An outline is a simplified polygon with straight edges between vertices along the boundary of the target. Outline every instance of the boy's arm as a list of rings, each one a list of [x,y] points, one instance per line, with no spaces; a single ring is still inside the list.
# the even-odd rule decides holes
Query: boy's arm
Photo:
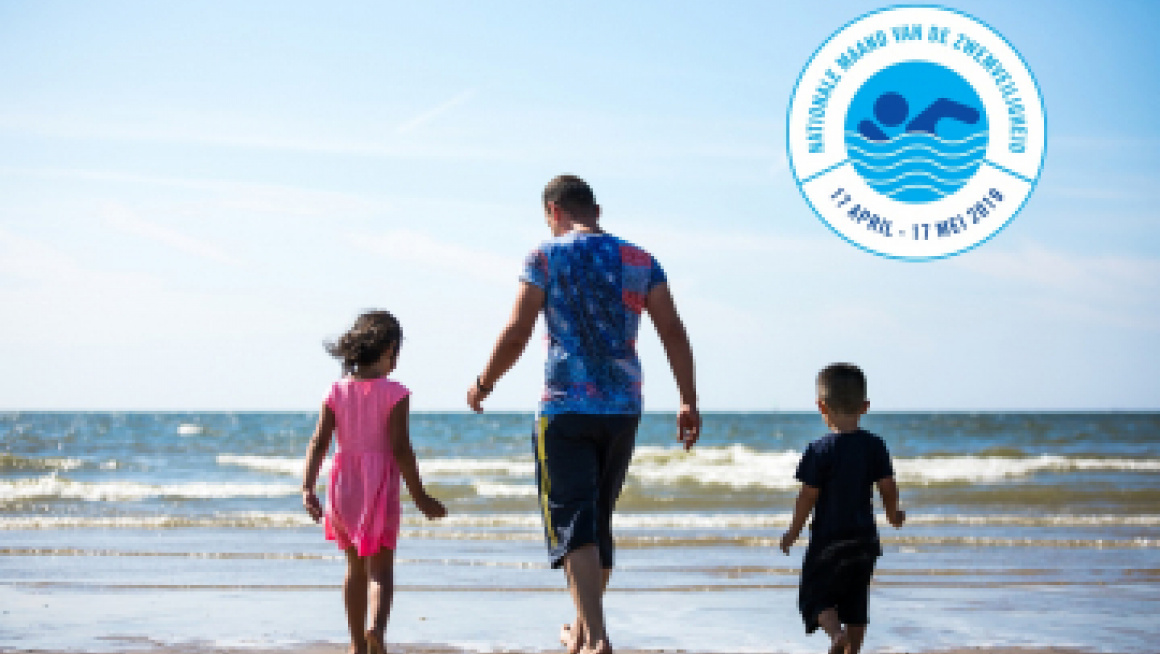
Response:
[[[490,393],[495,384],[516,362],[522,354],[533,333],[536,321],[545,301],[545,294],[542,289],[528,282],[521,282],[520,289],[509,321],[498,338],[490,358],[482,373],[471,385],[467,394],[467,403],[477,414],[483,411],[481,403]]]
[[[321,409],[316,428],[308,447],[302,485],[303,503],[311,518],[316,522],[323,516],[323,511],[315,491],[318,474],[331,442],[335,425],[335,417],[333,411],[324,403]]]
[[[876,483],[889,523],[896,528],[900,528],[905,521],[906,515],[905,511],[898,508],[899,502],[899,493],[895,481],[893,477],[884,477]]]
[[[679,390],[681,405],[678,415],[678,437],[688,451],[698,439],[701,427],[701,420],[697,407],[697,400],[694,359],[686,331],[678,313],[667,283],[659,283],[647,295],[645,305],[664,348]]]
[[[425,516],[430,519],[446,516],[446,509],[439,501],[427,494],[418,471],[418,467],[409,436],[409,395],[399,400],[392,409],[389,418],[390,445],[396,462],[413,501]]]
[[[794,512],[790,526],[781,539],[780,548],[788,556],[790,548],[798,539],[807,519],[815,506],[820,492],[818,488],[803,483],[795,504]]]

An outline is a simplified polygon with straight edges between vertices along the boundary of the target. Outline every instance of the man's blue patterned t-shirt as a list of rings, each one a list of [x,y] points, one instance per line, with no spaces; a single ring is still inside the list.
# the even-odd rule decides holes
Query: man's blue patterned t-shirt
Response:
[[[666,281],[665,274],[656,260],[641,248],[608,234],[573,233],[547,240],[527,257],[521,280],[539,287],[545,292],[544,312],[547,325],[548,349],[544,390],[539,413],[546,415],[565,413],[613,414],[635,414],[641,412],[642,371],[636,351],[637,334],[646,296],[657,285]]]

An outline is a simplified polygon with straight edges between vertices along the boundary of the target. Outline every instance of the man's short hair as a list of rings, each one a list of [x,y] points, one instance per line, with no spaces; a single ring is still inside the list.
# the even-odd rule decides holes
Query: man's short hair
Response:
[[[592,190],[584,180],[574,175],[558,175],[548,183],[544,189],[542,198],[545,211],[550,201],[577,218],[585,219],[597,216],[598,208]]]
[[[867,397],[865,375],[858,366],[848,363],[836,363],[828,366],[818,373],[816,382],[818,399],[823,401],[835,414],[856,414],[860,412]]]

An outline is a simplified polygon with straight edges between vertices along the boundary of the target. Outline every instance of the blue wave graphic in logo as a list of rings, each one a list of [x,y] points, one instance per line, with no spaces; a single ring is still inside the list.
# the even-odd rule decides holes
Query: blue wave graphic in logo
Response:
[[[872,141],[857,131],[849,130],[845,132],[845,143],[851,164],[868,185],[881,194],[902,202],[923,203],[939,200],[962,188],[974,175],[985,158],[989,134],[985,128],[963,138],[951,139],[924,132],[907,132],[896,136],[887,141]]]

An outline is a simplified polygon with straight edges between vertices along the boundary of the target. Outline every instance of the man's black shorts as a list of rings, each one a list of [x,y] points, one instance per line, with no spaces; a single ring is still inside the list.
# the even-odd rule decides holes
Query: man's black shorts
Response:
[[[640,415],[564,414],[538,417],[533,442],[535,450],[538,494],[552,567],[561,567],[565,555],[582,546],[594,544],[598,546],[602,568],[613,568],[612,512],[624,482],[633,452]]]

